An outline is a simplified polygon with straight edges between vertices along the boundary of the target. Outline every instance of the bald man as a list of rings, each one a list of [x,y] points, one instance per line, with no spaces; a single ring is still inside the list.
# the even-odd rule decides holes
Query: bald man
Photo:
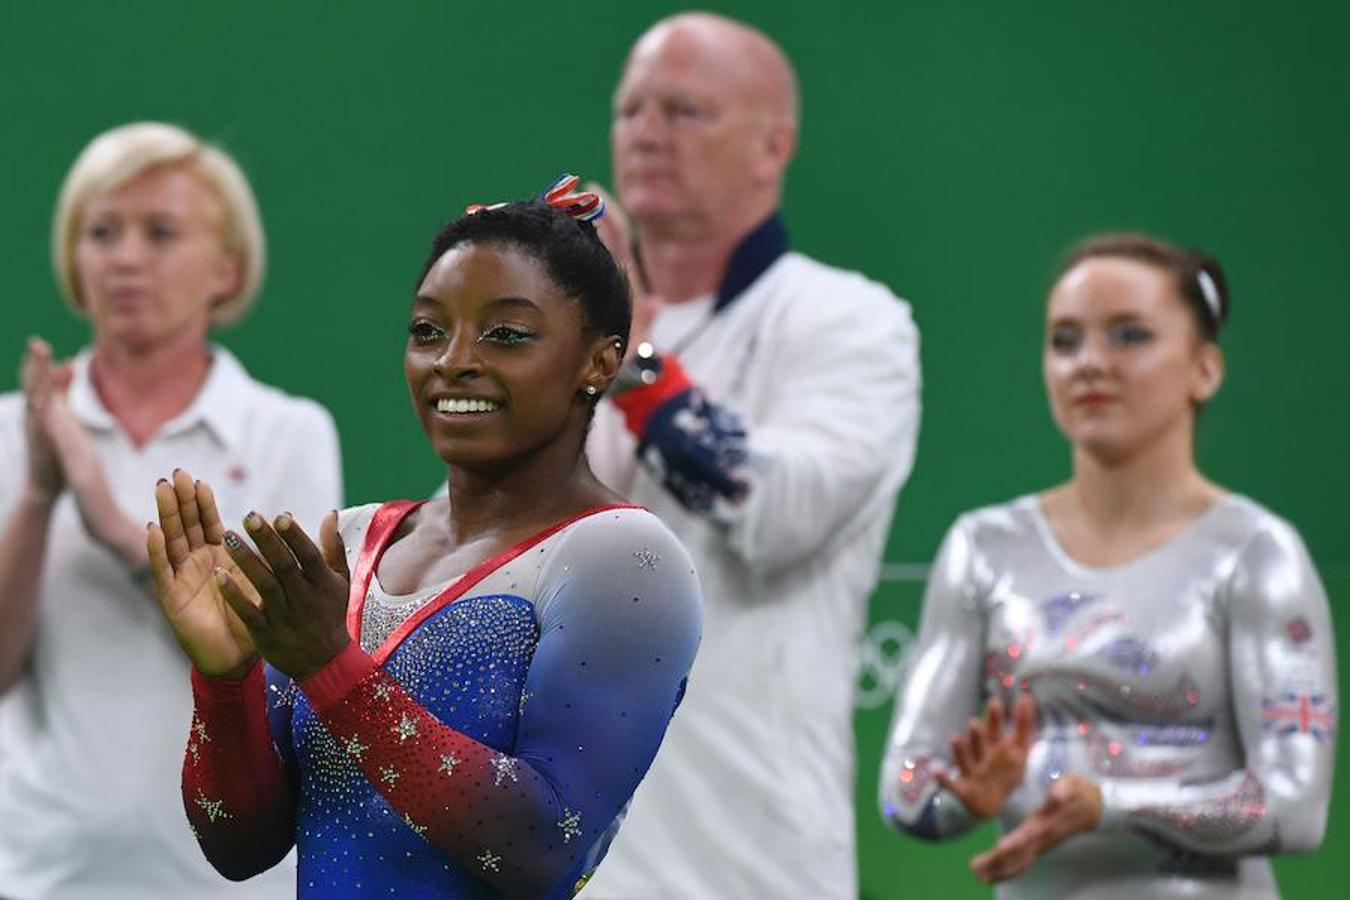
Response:
[[[630,268],[637,294],[632,352],[614,392],[598,409],[588,448],[595,473],[620,492],[661,516],[692,552],[707,603],[703,643],[680,708],[609,854],[582,895],[589,900],[660,898],[854,898],[857,894],[854,833],[852,706],[859,640],[896,496],[911,467],[919,418],[918,338],[907,307],[882,285],[792,252],[778,211],[785,172],[798,144],[798,96],[795,76],[784,53],[763,34],[735,21],[707,14],[685,14],[661,21],[642,35],[630,53],[614,98],[612,148],[618,195],[633,225],[628,232],[618,216],[603,220],[605,239]],[[829,208],[828,219],[846,230],[852,217]],[[667,561],[636,557],[632,564],[660,569]]]

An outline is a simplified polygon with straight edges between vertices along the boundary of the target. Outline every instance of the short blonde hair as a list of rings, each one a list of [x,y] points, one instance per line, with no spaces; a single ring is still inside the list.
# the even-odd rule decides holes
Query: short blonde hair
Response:
[[[76,271],[75,250],[84,210],[93,197],[119,188],[152,169],[179,167],[191,173],[216,196],[222,207],[221,238],[225,250],[238,259],[241,280],[236,291],[218,300],[211,314],[212,324],[223,325],[240,319],[253,304],[262,282],[265,266],[265,238],[255,197],[242,170],[226,152],[179,127],[157,122],[139,122],[116,127],[97,136],[82,151],[65,178],[58,197],[52,232],[53,265],[59,286],[77,314],[86,312]]]

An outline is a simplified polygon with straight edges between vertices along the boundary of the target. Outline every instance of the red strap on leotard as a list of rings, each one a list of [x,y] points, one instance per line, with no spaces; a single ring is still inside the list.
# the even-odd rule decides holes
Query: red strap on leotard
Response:
[[[351,574],[346,625],[349,636],[355,641],[359,641],[361,618],[369,585],[379,561],[393,534],[408,515],[426,501],[397,500],[384,503],[375,512],[366,533],[355,569]]]

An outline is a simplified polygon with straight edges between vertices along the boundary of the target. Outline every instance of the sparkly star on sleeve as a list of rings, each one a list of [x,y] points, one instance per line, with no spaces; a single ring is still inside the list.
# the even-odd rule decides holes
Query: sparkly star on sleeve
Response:
[[[527,675],[515,745],[502,750],[485,745],[440,722],[354,642],[300,687],[326,727],[408,828],[507,897],[564,897],[593,862],[599,838],[614,821],[652,761],[680,695],[698,643],[702,601],[686,552],[652,515],[630,511],[624,525],[578,527],[565,535],[540,576],[536,605],[540,635]]]
[[[1331,785],[1337,715],[1335,652],[1329,608],[1322,585],[1297,534],[1286,525],[1258,533],[1240,553],[1228,586],[1230,685],[1244,759],[1242,769],[1201,780],[1107,778],[1103,780],[1103,828],[1126,827],[1142,830],[1194,851],[1229,854],[1306,852],[1319,846],[1325,826]]]
[[[287,854],[294,842],[294,807],[292,782],[279,743],[288,748],[288,711],[280,701],[269,710],[265,694],[269,691],[282,698],[286,691],[275,682],[270,684],[261,663],[241,681],[209,680],[194,670],[192,677],[195,709],[183,765],[182,790],[186,813],[204,854],[220,873],[233,880],[243,880],[274,866]]]

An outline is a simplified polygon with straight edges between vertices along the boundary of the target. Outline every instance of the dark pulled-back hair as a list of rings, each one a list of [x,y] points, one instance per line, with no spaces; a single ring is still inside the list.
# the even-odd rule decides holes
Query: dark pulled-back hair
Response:
[[[1155,267],[1171,275],[1180,296],[1191,313],[1200,336],[1207,341],[1216,342],[1221,328],[1229,316],[1230,300],[1225,276],[1217,260],[1208,254],[1195,249],[1180,247],[1143,233],[1111,233],[1089,237],[1072,248],[1060,272],[1061,277],[1080,263],[1091,258],[1109,257],[1135,260]],[[1207,278],[1213,289],[1217,310],[1212,307],[1204,282]]]
[[[417,282],[419,287],[433,266],[446,252],[463,243],[492,244],[513,247],[541,263],[548,276],[563,293],[581,302],[585,325],[602,336],[617,335],[620,341],[620,356],[626,351],[631,325],[631,299],[626,276],[600,240],[592,223],[578,220],[539,200],[516,202],[463,215],[447,223],[437,235]]]

